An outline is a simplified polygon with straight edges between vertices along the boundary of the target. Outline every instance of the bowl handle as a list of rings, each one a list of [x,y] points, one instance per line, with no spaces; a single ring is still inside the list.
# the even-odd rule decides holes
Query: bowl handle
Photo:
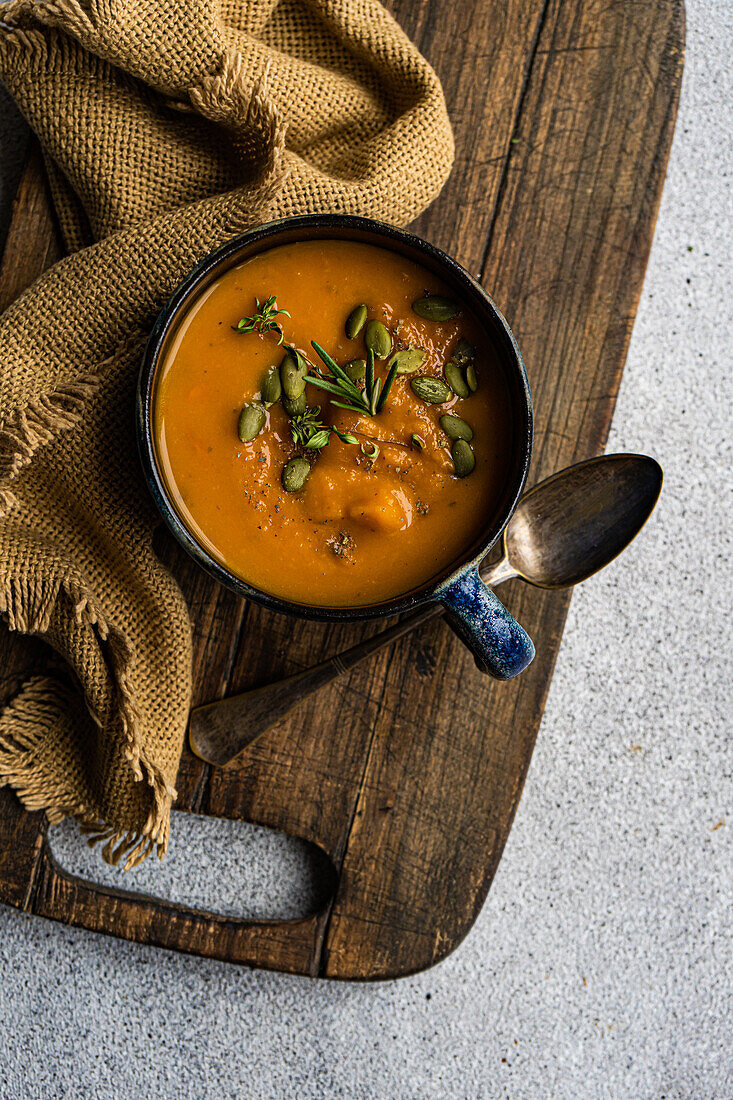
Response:
[[[535,654],[533,642],[521,626],[481,579],[477,568],[473,568],[439,590],[438,597],[444,606],[449,624],[471,651],[478,669],[500,680],[508,680],[518,675],[530,664]]]

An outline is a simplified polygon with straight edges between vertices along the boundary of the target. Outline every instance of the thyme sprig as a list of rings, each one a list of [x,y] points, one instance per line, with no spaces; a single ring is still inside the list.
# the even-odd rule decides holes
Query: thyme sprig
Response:
[[[306,410],[303,414],[292,417],[289,422],[292,439],[295,445],[317,450],[318,445],[311,442],[325,432],[327,437],[329,433],[325,425],[319,421],[321,410],[319,405]]]
[[[397,371],[398,363],[394,363],[382,385],[381,379],[375,378],[374,367],[374,353],[372,349],[368,350],[364,388],[360,389],[328,353],[313,340],[311,345],[330,373],[327,374],[319,368],[314,368],[312,373],[306,375],[306,381],[332,395],[332,405],[355,412],[360,415],[375,416],[382,410],[393,384]],[[340,400],[333,400],[334,396]]]
[[[359,440],[353,435],[323,423],[319,419],[321,411],[320,406],[315,406],[304,413],[291,419],[290,424],[291,435],[294,443],[308,450],[320,450],[329,443],[331,434],[335,435],[345,444],[358,444]]]
[[[256,297],[256,312],[252,315],[241,318],[237,325],[233,326],[234,330],[242,334],[257,332],[264,334],[271,331],[275,331],[279,333],[278,345],[282,345],[284,341],[284,335],[280,323],[274,319],[279,315],[291,317],[290,313],[285,309],[277,309],[276,304],[276,295],[272,295],[262,303]]]

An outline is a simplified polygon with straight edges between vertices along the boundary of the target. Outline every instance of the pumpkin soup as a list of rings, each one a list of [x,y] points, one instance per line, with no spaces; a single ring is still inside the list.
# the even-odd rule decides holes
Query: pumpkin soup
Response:
[[[153,431],[158,461],[176,510],[197,541],[223,566],[258,589],[299,604],[326,607],[364,606],[395,598],[417,588],[448,569],[482,534],[500,502],[512,448],[511,406],[506,382],[486,333],[434,275],[396,253],[372,245],[338,240],[322,240],[276,246],[221,274],[190,307],[170,337],[159,368],[153,403]]]

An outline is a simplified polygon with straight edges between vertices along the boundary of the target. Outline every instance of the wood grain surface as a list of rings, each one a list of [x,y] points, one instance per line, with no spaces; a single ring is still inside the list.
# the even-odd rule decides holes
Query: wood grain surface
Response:
[[[311,699],[224,770],[211,768],[185,753],[179,775],[179,809],[251,821],[305,838],[323,847],[335,867],[330,904],[304,920],[285,922],[238,921],[82,882],[56,867],[48,849],[43,815],[23,812],[13,794],[0,790],[0,900],[38,914],[133,940],[289,972],[346,979],[390,978],[428,967],[450,952],[469,930],[487,895],[521,794],[565,621],[570,594],[542,592],[511,582],[501,596],[535,641],[538,658],[517,681],[497,684],[480,675],[457,638],[440,621],[401,641]],[[412,228],[458,258],[487,287],[512,325],[526,361],[535,403],[536,435],[530,483],[604,449],[653,232],[677,107],[683,60],[684,18],[683,0],[395,0],[390,8],[442,78],[456,135],[457,163],[443,194]],[[160,552],[183,587],[195,626],[194,703],[210,701],[302,669],[379,629],[375,624],[329,625],[287,619],[233,597],[205,576],[166,538]],[[59,255],[37,157],[31,161],[18,195],[0,276],[0,303],[3,307]],[[6,696],[37,658],[37,643],[12,638],[0,628],[0,689]]]

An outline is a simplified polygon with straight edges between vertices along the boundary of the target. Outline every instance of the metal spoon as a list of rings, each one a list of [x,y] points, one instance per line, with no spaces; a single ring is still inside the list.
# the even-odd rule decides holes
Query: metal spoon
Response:
[[[503,556],[495,565],[481,568],[481,577],[492,587],[516,576],[540,588],[559,589],[575,585],[607,565],[634,539],[650,515],[659,497],[664,474],[656,460],[642,455],[622,454],[598,457],[560,471],[524,494],[503,535]],[[441,604],[432,604],[416,613],[405,617],[391,627],[311,668],[279,681],[192,710],[188,736],[193,753],[215,766],[228,763],[260,734],[278,722],[303,699],[346,672],[367,657],[442,613]]]

